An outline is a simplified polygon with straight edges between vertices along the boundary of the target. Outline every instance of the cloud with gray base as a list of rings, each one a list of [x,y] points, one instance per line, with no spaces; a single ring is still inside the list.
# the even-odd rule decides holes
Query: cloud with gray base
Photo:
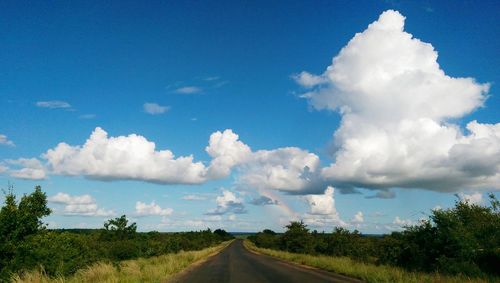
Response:
[[[385,189],[394,187],[407,188],[419,188],[440,191],[455,191],[467,188],[479,188],[500,189],[500,124],[486,124],[475,121],[468,122],[465,130],[451,123],[449,119],[461,118],[484,105],[490,86],[486,83],[478,83],[474,78],[456,78],[446,75],[437,62],[438,54],[431,44],[423,42],[404,30],[405,18],[398,11],[388,10],[362,32],[356,34],[332,61],[323,74],[315,75],[304,71],[295,77],[297,82],[308,90],[302,95],[317,110],[338,111],[342,116],[340,128],[333,134],[333,164],[321,170],[322,178],[338,187]]]
[[[272,205],[278,205],[280,204],[278,200],[274,200],[266,196],[264,196],[262,195],[261,197],[255,198],[250,201],[250,203],[257,206]]]
[[[247,212],[243,203],[243,199],[238,197],[232,192],[227,190],[223,190],[221,195],[216,198],[217,207],[208,211],[205,215],[221,215],[229,213],[234,214],[242,214]]]

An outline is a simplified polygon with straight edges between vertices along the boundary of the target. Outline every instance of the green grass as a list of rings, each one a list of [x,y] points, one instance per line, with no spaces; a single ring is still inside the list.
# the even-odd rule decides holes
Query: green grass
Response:
[[[62,283],[85,282],[89,283],[94,282],[116,283],[121,282],[129,283],[136,282],[167,282],[176,274],[183,270],[190,265],[196,262],[204,259],[219,252],[228,245],[232,241],[228,241],[216,246],[197,251],[191,251],[168,254],[155,257],[122,261],[117,264],[105,262],[99,262],[78,271],[72,277],[60,277],[54,278],[48,277],[43,271],[34,271],[23,273],[14,277],[14,282],[47,283],[53,283],[58,282]]]
[[[247,249],[260,253],[278,258],[287,261],[318,268],[370,282],[402,282],[406,283],[435,282],[480,282],[497,281],[494,279],[469,278],[464,276],[448,276],[437,273],[428,273],[410,272],[400,268],[386,265],[378,265],[360,262],[344,257],[319,256],[313,255],[291,253],[283,251],[261,248],[256,247],[252,242],[245,240],[244,244]]]

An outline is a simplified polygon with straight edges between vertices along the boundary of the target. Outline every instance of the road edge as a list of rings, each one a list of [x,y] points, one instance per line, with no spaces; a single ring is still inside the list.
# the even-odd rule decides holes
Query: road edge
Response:
[[[253,243],[246,239],[244,240],[243,241],[243,245],[246,250],[250,252],[258,255],[270,257],[277,260],[290,265],[314,271],[322,272],[331,274],[335,276],[336,277],[341,277],[341,279],[345,279],[346,282],[367,282],[363,280],[364,279],[349,276],[344,274],[337,273],[332,271],[313,266],[303,264],[291,261],[285,260],[281,258],[266,254],[253,249],[248,245]]]
[[[234,239],[223,243],[221,243],[221,247],[212,253],[203,258],[196,261],[192,263],[183,269],[169,277],[161,281],[161,283],[169,283],[180,282],[179,279],[184,275],[200,265],[207,261],[211,258],[217,255],[230,245],[232,243],[236,240]]]

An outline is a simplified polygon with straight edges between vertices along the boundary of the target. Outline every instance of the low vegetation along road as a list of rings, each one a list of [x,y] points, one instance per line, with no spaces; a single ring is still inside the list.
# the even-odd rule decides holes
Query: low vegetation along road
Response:
[[[201,282],[205,283],[214,282],[220,283],[231,282],[236,282],[240,283],[249,282],[270,282],[274,283],[283,282],[298,282],[302,283],[309,282],[361,282],[361,281],[340,275],[315,269],[300,266],[282,261],[265,255],[257,254],[247,250],[243,245],[243,240],[236,240],[221,252],[197,266],[190,268],[178,276],[174,281],[177,282]]]

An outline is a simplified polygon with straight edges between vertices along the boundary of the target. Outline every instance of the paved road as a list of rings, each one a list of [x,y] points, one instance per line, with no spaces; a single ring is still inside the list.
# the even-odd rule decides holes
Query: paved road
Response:
[[[318,282],[362,282],[355,279],[320,270],[307,268],[292,264],[267,256],[253,253],[245,249],[242,240],[236,240],[218,254],[199,265],[189,269],[176,278],[175,282],[185,282],[194,283],[198,282],[209,283],[237,283],[256,282],[263,283],[270,282],[274,283],[289,282],[311,283]]]

